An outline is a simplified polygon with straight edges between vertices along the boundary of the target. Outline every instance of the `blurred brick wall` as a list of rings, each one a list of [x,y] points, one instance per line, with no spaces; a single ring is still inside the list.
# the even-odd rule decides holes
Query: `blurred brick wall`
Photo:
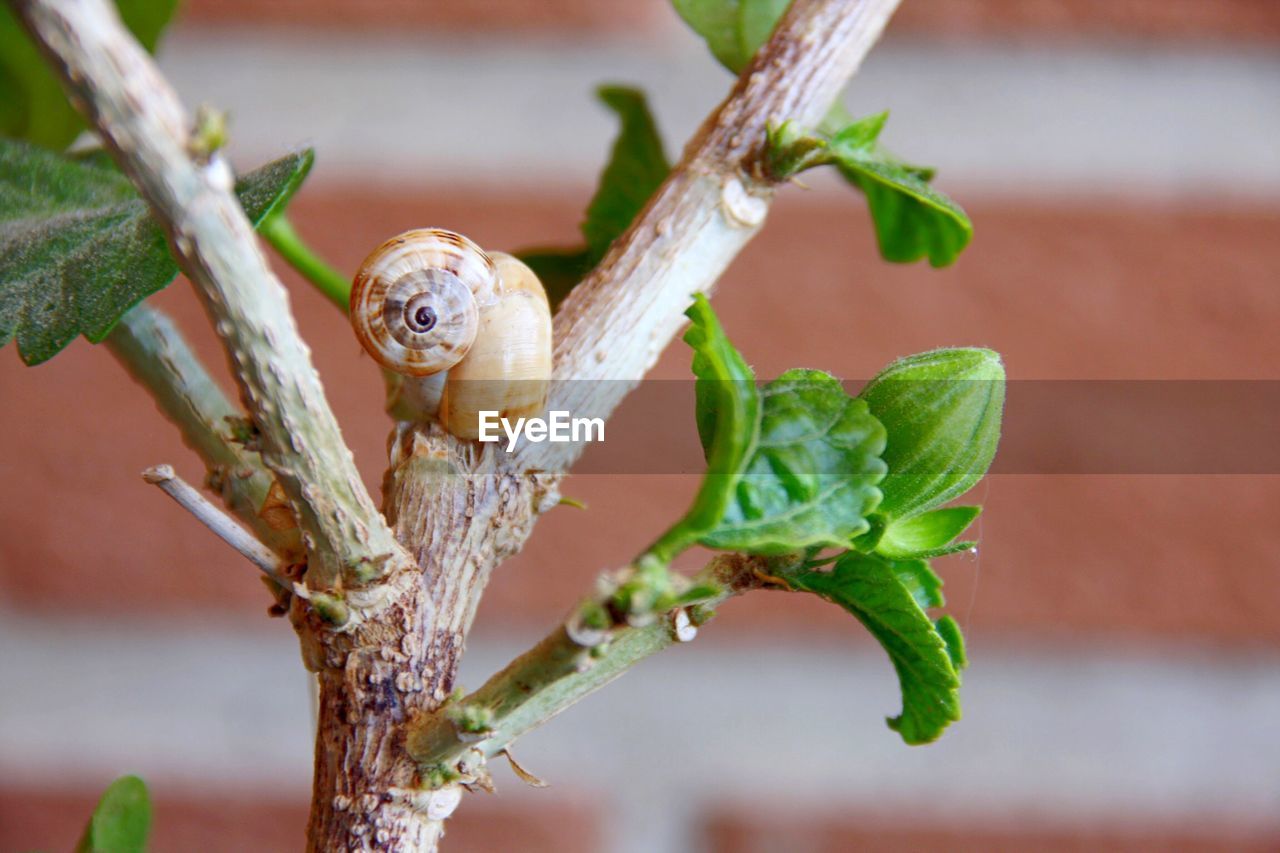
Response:
[[[1000,350],[1013,378],[1280,378],[1280,200],[1127,198],[1103,186],[1071,200],[964,198],[978,229],[974,245],[953,270],[887,266],[878,260],[861,202],[851,195],[787,193],[718,289],[715,307],[762,378],[799,364],[864,378],[897,355],[944,345],[979,344]],[[1271,592],[1280,580],[1272,531],[1280,514],[1280,478],[1261,476],[1023,476],[990,477],[975,493],[985,506],[980,557],[952,557],[941,564],[955,613],[983,645],[1019,651],[1087,643],[1269,655],[1280,638]],[[10,353],[0,359],[0,483],[0,604],[51,620],[84,616],[129,622],[157,616],[239,618],[266,610],[267,597],[245,568],[162,496],[139,483],[138,470],[168,460],[192,480],[200,468],[107,354],[79,341],[52,363],[26,371]],[[696,821],[706,850],[981,849],[1259,850],[1280,848],[1280,835],[1230,823],[1207,830],[1190,819],[1137,820],[1121,827],[1101,818],[979,826],[950,816],[853,821],[836,809],[794,826],[727,803]],[[563,492],[588,503],[589,510],[558,509],[543,520],[525,552],[498,573],[482,608],[479,631],[537,630],[553,621],[602,569],[627,558],[688,499],[697,481],[685,476],[571,477]],[[907,0],[892,33],[921,39],[1015,37],[1034,45],[1069,38],[1132,41],[1149,47],[1207,41],[1256,46],[1280,38],[1280,4],[1266,0],[1062,0]],[[305,189],[293,207],[296,225],[344,270],[389,233],[426,223],[449,224],[488,246],[506,248],[571,241],[589,187],[501,195],[472,186],[465,174],[449,185],[374,192],[341,177]],[[660,38],[671,17],[656,3],[602,4],[579,0],[488,0],[482,3],[339,2],[263,4],[234,0],[190,0],[189,34],[297,23],[320,30],[361,27],[475,33],[492,27],[577,38]],[[286,272],[302,328],[370,487],[378,488],[387,429],[378,376],[332,308]],[[292,849],[306,808],[295,796],[274,807],[224,790],[215,797],[159,796],[158,849]],[[537,808],[501,797],[465,807],[450,840],[460,849],[599,850],[609,802],[548,793]],[[66,846],[74,838],[98,780],[32,791],[9,777],[0,792],[0,850]],[[744,600],[709,630],[726,643],[748,643],[764,635],[802,643],[832,637],[863,644],[845,616],[815,601],[763,595]],[[212,364],[222,361],[184,282],[155,299],[174,314]],[[647,431],[657,416],[681,425],[688,415],[625,408],[608,429],[615,442]],[[654,374],[668,379],[687,376],[687,353],[673,345]]]

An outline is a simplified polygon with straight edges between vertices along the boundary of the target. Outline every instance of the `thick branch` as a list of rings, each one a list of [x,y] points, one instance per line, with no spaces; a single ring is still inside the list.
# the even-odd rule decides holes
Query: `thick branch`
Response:
[[[483,761],[504,751],[518,738],[615,679],[642,660],[677,642],[690,640],[696,630],[682,607],[643,627],[618,627],[608,631],[585,631],[574,616],[486,682],[478,691],[447,705],[419,723],[407,736],[408,750],[436,782],[471,781],[470,774],[482,778]],[[767,576],[755,571],[766,565],[762,559],[723,554],[712,561],[693,582],[717,586],[721,591],[698,607],[713,608],[730,597],[760,586]]]
[[[772,199],[773,187],[761,166],[768,127],[791,119],[806,127],[817,125],[861,63],[899,2],[892,0],[795,0],[773,35],[742,74],[734,90],[689,143],[682,160],[626,233],[614,243],[599,267],[571,292],[556,316],[555,380],[548,408],[571,411],[575,416],[607,417],[652,366],[684,321],[683,313],[695,292],[707,291],[760,228]],[[583,450],[579,443],[527,444],[517,452],[517,464],[527,469],[565,471]]]
[[[134,379],[148,391],[165,417],[178,427],[186,444],[199,455],[208,468],[208,482],[235,515],[252,527],[256,536],[289,562],[301,561],[303,554],[298,529],[291,510],[276,499],[280,492],[274,476],[266,469],[257,453],[243,447],[246,436],[235,437],[235,424],[248,425],[241,411],[228,400],[170,318],[160,311],[142,303],[125,314],[106,340],[108,348]]]
[[[232,174],[218,156],[205,163],[192,156],[191,120],[149,56],[124,28],[111,4],[105,0],[15,0],[15,7],[87,117],[100,132],[122,168],[131,177],[165,229],[178,264],[198,288],[226,348],[243,395],[262,434],[263,458],[275,473],[293,505],[309,545],[308,586],[332,588],[343,574],[359,582],[377,577],[407,561],[363,485],[289,310],[286,292],[269,267],[232,192]]]

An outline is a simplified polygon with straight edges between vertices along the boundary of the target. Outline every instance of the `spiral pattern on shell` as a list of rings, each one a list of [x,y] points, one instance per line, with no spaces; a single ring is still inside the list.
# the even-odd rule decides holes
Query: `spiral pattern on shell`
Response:
[[[412,376],[428,376],[448,369],[464,359],[476,340],[480,312],[496,300],[499,280],[493,260],[466,237],[443,229],[415,229],[387,240],[367,257],[354,280],[350,301],[351,322],[363,347],[386,369]]]

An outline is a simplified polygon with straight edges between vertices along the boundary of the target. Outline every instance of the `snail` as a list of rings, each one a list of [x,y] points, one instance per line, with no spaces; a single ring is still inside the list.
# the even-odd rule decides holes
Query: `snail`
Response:
[[[350,301],[350,317],[357,337],[368,354],[395,376],[388,382],[392,409],[397,416],[436,417],[454,436],[475,441],[479,436],[480,411],[493,411],[510,420],[538,415],[545,406],[551,370],[551,312],[544,289],[534,272],[513,256],[496,252],[488,254],[467,238],[444,229],[416,229],[387,240],[368,256],[355,275]]]

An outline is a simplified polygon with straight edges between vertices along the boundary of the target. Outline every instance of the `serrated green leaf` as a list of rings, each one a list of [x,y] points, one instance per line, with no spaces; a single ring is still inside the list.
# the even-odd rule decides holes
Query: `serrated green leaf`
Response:
[[[903,701],[902,713],[887,722],[909,744],[922,744],[936,740],[950,723],[961,718],[958,690],[961,682],[954,660],[963,660],[963,644],[953,645],[959,634],[954,622],[945,618],[934,625],[888,560],[848,551],[827,571],[804,570],[788,574],[786,579],[795,589],[815,593],[849,611],[874,635],[888,654],[900,681]]]
[[[0,139],[0,347],[16,337],[21,356],[29,366],[48,360],[81,333],[94,343],[102,340],[126,310],[172,281],[177,272],[163,233],[126,177],[95,159],[72,159],[23,143]],[[250,220],[257,225],[272,210],[285,204],[304,179],[313,161],[313,151],[307,150],[279,159],[240,178],[235,189]]]
[[[962,633],[959,626],[950,615],[941,618],[935,622],[935,628],[946,644],[948,655],[957,674],[968,666],[967,653]]]
[[[7,4],[0,4],[0,136],[23,139],[54,150],[64,149],[86,127],[83,120],[68,101],[60,84]],[[123,22],[148,51],[154,51],[160,35],[176,9],[178,0],[115,0]]]
[[[884,429],[862,401],[849,397],[834,376],[815,370],[789,370],[761,391],[761,423],[758,441],[719,524],[700,540],[707,547],[768,555],[783,554],[814,547],[848,547],[853,538],[869,529],[867,517],[881,500],[876,486],[887,470],[880,457],[885,441]]]
[[[938,556],[950,550],[952,543],[972,522],[981,513],[981,506],[962,506],[938,509],[908,518],[893,520],[888,524],[875,549],[877,553],[895,560]]]
[[[882,257],[893,262],[911,262],[927,257],[934,267],[947,266],[955,260],[972,238],[972,224],[962,209],[928,183],[934,175],[934,169],[908,163],[890,153],[877,141],[889,114],[884,112],[847,123],[833,133],[807,133],[787,121],[769,136],[768,163],[771,174],[780,181],[811,167],[833,164],[847,180],[866,195]]]
[[[974,348],[936,350],[908,357],[892,363],[865,387],[859,395],[884,426],[889,437],[882,457],[890,469],[880,486],[884,496],[878,511],[890,521],[909,518],[944,504],[968,490],[984,476],[991,463],[998,443],[1005,392],[1005,373],[998,354],[990,350]]]
[[[145,851],[152,818],[152,809],[147,789],[142,780],[135,776],[125,776],[116,780],[107,788],[96,807],[76,848],[76,853],[141,853]]]
[[[734,492],[757,441],[760,429],[760,402],[753,373],[726,336],[705,295],[697,294],[686,314],[692,322],[683,339],[694,351],[692,369],[695,376],[696,418],[700,438],[708,464],[708,469],[693,504],[686,514],[648,550],[664,564],[669,563],[675,555],[716,529],[733,499]]]
[[[644,94],[638,89],[619,86],[602,86],[597,91],[599,99],[618,116],[621,126],[595,194],[588,207],[582,229],[589,251],[597,261],[606,253],[612,241],[625,231],[650,197],[667,177],[671,168]]]
[[[943,582],[924,559],[913,559],[900,561],[888,561],[899,580],[909,591],[919,607],[923,610],[940,607],[946,603],[942,591]]]
[[[893,262],[908,263],[927,257],[933,267],[943,267],[953,263],[972,238],[972,225],[966,213],[950,199],[918,176],[919,170],[895,160],[880,151],[875,155],[844,154],[840,156],[838,167],[844,177],[865,193],[873,221],[882,258]]]

